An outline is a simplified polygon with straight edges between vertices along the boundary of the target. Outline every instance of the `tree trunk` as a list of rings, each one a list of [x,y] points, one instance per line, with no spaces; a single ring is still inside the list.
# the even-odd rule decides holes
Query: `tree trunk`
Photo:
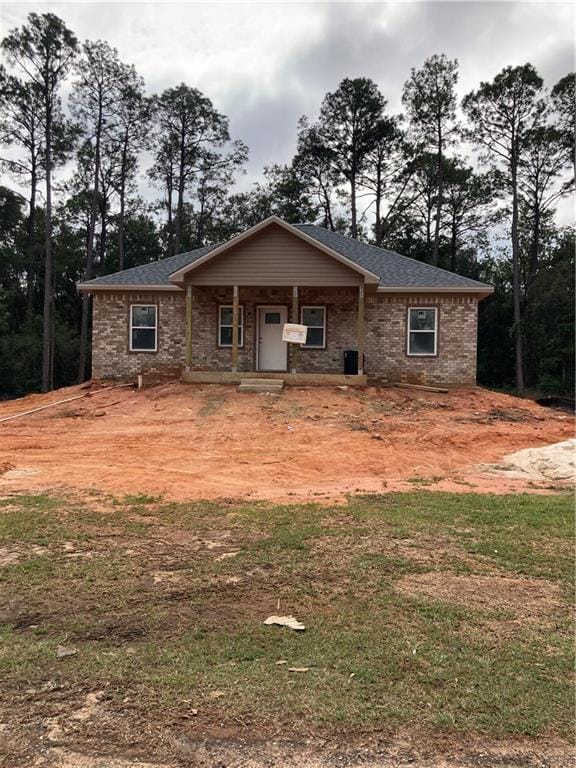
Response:
[[[382,173],[380,164],[379,162],[376,172],[375,208],[375,242],[377,246],[381,246],[382,240],[382,223],[381,219],[382,189]]]
[[[541,216],[537,193],[535,193],[532,208],[533,222],[530,247],[530,255],[526,280],[526,290],[524,306],[524,322],[530,330],[530,322],[538,319],[533,316],[533,307],[536,297],[536,282],[539,264],[539,247],[541,232]],[[523,337],[523,365],[525,384],[532,386],[538,383],[539,374],[538,370],[539,364],[536,341],[530,331]]]
[[[94,236],[98,209],[98,196],[100,169],[100,146],[102,127],[102,113],[101,108],[96,129],[95,144],[94,182],[90,215],[86,258],[85,281],[91,280],[93,273]],[[82,292],[82,301],[78,378],[79,384],[85,380],[87,359],[89,328],[90,297],[88,293]]]
[[[432,260],[434,266],[438,266],[440,230],[443,190],[443,143],[441,125],[439,120],[438,125],[438,159],[437,182],[437,195],[436,214]]]
[[[523,343],[521,297],[520,274],[520,252],[518,224],[517,158],[513,156],[511,166],[512,190],[512,222],[511,226],[513,293],[513,306],[515,349],[516,390],[520,393],[524,392],[523,357]]]
[[[33,159],[31,173],[31,184],[29,206],[29,214],[27,224],[27,237],[26,241],[27,263],[26,302],[26,318],[28,322],[32,321],[34,304],[34,284],[35,266],[34,245],[36,210],[37,178],[36,162]]]
[[[173,205],[172,201],[173,195],[173,187],[172,178],[170,174],[167,185],[167,231],[168,235],[167,250],[167,257],[174,255],[174,237],[173,224],[172,209]]]
[[[457,252],[457,227],[455,221],[452,222],[451,231],[450,258],[450,268],[452,272],[456,272]]]
[[[49,381],[49,386],[50,390],[54,389],[54,385],[55,379],[54,375],[55,353],[55,332],[56,320],[54,296],[52,294],[51,319],[50,360]]]
[[[52,371],[51,359],[52,353],[52,324],[51,320],[53,296],[52,273],[52,224],[51,171],[52,152],[51,141],[52,115],[49,95],[47,93],[45,103],[46,111],[45,132],[46,180],[45,255],[44,284],[43,318],[42,369],[42,391],[46,392],[51,389]]]
[[[356,190],[356,179],[355,174],[352,174],[350,179],[351,189],[351,237],[356,239],[358,231],[357,228],[357,213]]]
[[[125,203],[126,178],[127,170],[127,159],[128,129],[126,129],[123,146],[121,166],[121,176],[119,200],[120,209],[118,223],[118,271],[124,270],[124,264],[125,258],[124,254],[125,250],[124,237]]]
[[[107,234],[107,225],[106,210],[106,206],[104,205],[101,210],[101,218],[100,241],[100,262],[103,266],[106,262]]]
[[[185,139],[183,128],[181,132],[180,143],[179,174],[178,181],[178,192],[177,203],[176,222],[175,245],[175,253],[181,253],[183,208],[185,180],[185,147],[184,143]]]
[[[183,211],[184,185],[181,177],[178,184],[177,201],[176,222],[176,226],[174,242],[174,254],[181,253],[182,229]]]
[[[431,211],[430,196],[426,203],[426,257],[428,262],[430,262],[431,252]]]

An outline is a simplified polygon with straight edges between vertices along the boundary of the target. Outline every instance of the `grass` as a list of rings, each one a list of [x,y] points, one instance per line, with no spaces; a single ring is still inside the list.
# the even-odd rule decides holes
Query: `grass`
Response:
[[[168,503],[145,494],[113,500],[98,511],[79,499],[40,495],[0,499],[0,552],[18,553],[18,559],[0,568],[0,675],[9,701],[20,688],[55,681],[72,691],[106,689],[115,704],[161,719],[192,702],[205,723],[267,731],[305,721],[309,730],[321,732],[386,731],[413,725],[439,732],[570,736],[572,725],[572,636],[570,630],[573,518],[571,499],[565,496],[497,496],[417,492],[351,498],[346,506],[293,505],[223,502]],[[433,598],[400,588],[403,580],[438,572],[466,577],[473,574],[506,576],[561,588],[562,601],[535,620],[522,610]],[[303,634],[261,624],[265,616],[278,612],[295,614],[307,627]],[[55,657],[58,644],[72,645],[79,653],[60,661]],[[290,673],[287,667],[310,667],[307,673]]]

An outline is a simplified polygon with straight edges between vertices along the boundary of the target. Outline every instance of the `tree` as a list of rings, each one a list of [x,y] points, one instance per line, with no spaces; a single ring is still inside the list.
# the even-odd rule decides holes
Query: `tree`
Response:
[[[569,161],[565,151],[565,141],[561,129],[545,124],[539,124],[527,133],[525,149],[520,159],[518,181],[521,200],[519,209],[529,224],[530,236],[527,265],[529,283],[538,270],[539,252],[541,245],[541,230],[543,221],[549,213],[554,213],[558,200],[573,188],[573,180],[565,178]]]
[[[535,279],[534,300],[528,320],[529,335],[533,351],[534,366],[532,385],[544,391],[555,393],[565,393],[574,398],[575,340],[575,298],[574,281],[576,242],[576,233],[571,227],[554,232],[541,256],[542,267]]]
[[[444,160],[446,147],[453,141],[457,128],[455,119],[456,101],[455,89],[458,78],[458,60],[450,60],[443,54],[428,58],[420,70],[412,69],[410,78],[405,84],[402,97],[414,134],[425,151],[434,152],[436,157],[436,181],[434,238],[431,256],[431,264],[438,265],[442,206],[443,202]]]
[[[298,124],[298,136],[297,153],[293,160],[293,168],[306,185],[312,198],[316,198],[316,206],[321,217],[321,225],[334,232],[336,228],[335,198],[339,181],[338,173],[333,166],[329,150],[323,147],[316,127],[311,127],[306,117],[302,117]]]
[[[367,161],[368,155],[377,139],[386,102],[375,82],[367,78],[346,79],[340,83],[336,91],[325,96],[321,107],[319,119],[307,137],[308,153],[319,158],[327,158],[333,171],[349,185],[350,195],[350,213],[351,217],[350,234],[355,239],[358,235],[359,221],[357,199],[359,179]]]
[[[213,235],[212,231],[215,223],[234,183],[235,174],[240,172],[246,162],[248,154],[248,149],[241,141],[233,142],[230,152],[204,151],[199,165],[193,191],[193,202],[191,206],[191,228],[190,247],[197,248],[201,247],[209,242],[213,242]]]
[[[255,194],[262,200],[261,208],[267,208],[267,215],[276,215],[291,224],[313,222],[318,218],[318,206],[314,204],[306,178],[302,174],[297,165],[283,165],[275,164],[264,168],[264,182],[255,183],[254,190]]]
[[[100,197],[99,192],[101,172],[102,148],[105,140],[115,127],[125,74],[125,69],[120,62],[117,51],[104,42],[84,42],[82,55],[76,67],[77,77],[71,97],[71,106],[73,114],[79,122],[88,143],[87,156],[92,158],[91,206],[87,239],[85,272],[84,279],[89,280],[93,278],[94,246],[96,222],[98,217]],[[78,379],[81,383],[85,378],[86,372],[89,329],[90,295],[83,292],[80,338],[80,349]]]
[[[166,190],[169,228],[168,237],[168,256],[181,250],[183,235],[185,193],[197,176],[207,153],[222,148],[229,140],[228,120],[214,108],[211,101],[196,89],[183,84],[166,90],[161,95],[153,98],[153,117],[155,125],[155,142],[157,147],[154,164],[149,176]],[[172,198],[176,191],[176,208],[174,232],[172,232]]]
[[[166,208],[166,224],[163,230],[163,237],[165,244],[165,255],[169,257],[175,254],[173,216],[173,203],[177,174],[177,153],[176,148],[171,141],[155,135],[154,142],[156,148],[154,165],[148,170],[148,176],[154,184],[164,191],[164,198],[159,204],[159,208]]]
[[[112,220],[109,236],[109,242],[107,253],[108,271],[115,271],[118,263],[118,255],[120,247],[120,237],[123,236],[124,268],[130,268],[158,260],[162,257],[162,246],[155,222],[147,212],[141,201],[136,201],[133,207],[134,211],[127,211],[124,220],[122,230],[117,218]]]
[[[41,14],[29,13],[26,26],[11,31],[1,44],[11,63],[17,66],[31,84],[43,105],[42,118],[44,134],[46,208],[44,286],[42,388],[45,392],[53,387],[53,291],[52,238],[52,172],[55,160],[53,153],[55,117],[60,113],[59,89],[70,71],[77,49],[77,40],[61,19],[50,13]]]
[[[306,181],[300,177],[298,169],[291,165],[275,165],[264,167],[264,181],[255,183],[248,191],[223,197],[219,206],[214,211],[210,221],[207,242],[221,242],[257,224],[264,219],[272,215],[276,215],[290,223],[313,221],[317,218],[318,208],[313,201]]]
[[[119,200],[118,229],[118,270],[124,269],[125,253],[125,239],[124,234],[126,211],[126,198],[129,185],[136,175],[138,153],[148,145],[148,132],[150,125],[150,103],[144,93],[144,82],[133,67],[124,67],[119,99],[117,107],[115,139],[120,157],[116,189]]]
[[[369,207],[374,207],[374,240],[376,245],[381,246],[397,222],[412,205],[418,194],[411,194],[410,184],[416,169],[411,147],[399,125],[401,119],[384,117],[378,125],[373,146],[368,154],[365,168],[361,176],[361,186],[370,199]]]
[[[562,133],[564,145],[569,159],[573,165],[573,169],[574,177],[576,177],[576,112],[575,108],[576,98],[576,73],[572,72],[560,79],[553,88],[551,94],[552,105],[556,115],[555,126]]]
[[[27,258],[26,278],[27,290],[27,316],[31,317],[37,256],[34,247],[35,226],[38,186],[43,177],[44,155],[42,112],[43,104],[38,92],[30,82],[24,82],[9,74],[0,66],[0,144],[14,149],[18,152],[17,156],[0,158],[0,166],[18,181],[29,188],[29,203],[26,244]]]
[[[540,296],[543,284],[540,273],[545,263],[545,257],[557,235],[554,220],[558,200],[573,189],[574,179],[569,173],[570,161],[567,155],[564,136],[558,128],[544,122],[530,131],[525,151],[521,159],[519,171],[520,202],[519,206],[521,259],[521,273],[524,326],[531,330],[525,334],[524,372],[529,385],[534,385],[540,374],[539,356],[540,350],[536,343],[540,321],[535,315],[539,310]]]
[[[495,197],[494,190],[495,186],[493,178],[487,174],[476,174],[471,167],[466,165],[458,157],[445,162],[444,174],[444,213],[443,222],[449,237],[449,263],[451,272],[457,271],[458,263],[458,255],[466,240],[480,233],[488,223],[487,216],[489,209],[493,204]]]
[[[519,218],[519,172],[521,159],[526,149],[531,132],[539,123],[544,107],[539,97],[544,83],[530,63],[522,66],[507,67],[498,74],[491,83],[482,82],[478,90],[470,93],[464,98],[462,106],[472,128],[468,137],[480,146],[482,159],[503,168],[506,188],[511,198],[511,226],[513,298],[513,331],[515,342],[516,385],[519,392],[524,391],[522,310],[521,304]]]
[[[436,199],[438,191],[437,176],[437,158],[433,153],[419,152],[415,155],[412,165],[409,190],[412,203],[407,212],[409,219],[416,214],[416,231],[421,233],[421,241],[424,245],[423,251],[409,254],[422,260],[429,261],[433,238],[433,220],[436,207]]]

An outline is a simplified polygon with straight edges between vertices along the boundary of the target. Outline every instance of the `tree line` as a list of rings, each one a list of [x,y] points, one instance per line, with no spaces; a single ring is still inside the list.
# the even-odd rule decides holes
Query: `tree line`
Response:
[[[5,182],[0,187],[0,392],[7,396],[79,382],[90,376],[90,297],[78,294],[75,283],[227,239],[273,213],[292,223],[307,221],[495,285],[495,295],[480,306],[479,381],[489,386],[561,392],[573,391],[574,343],[574,229],[557,225],[557,205],[574,191],[574,122],[575,74],[570,72],[548,90],[533,65],[508,66],[489,82],[482,82],[460,102],[457,96],[458,61],[436,54],[411,71],[402,90],[402,113],[393,115],[376,82],[368,78],[346,78],[322,100],[316,120],[303,116],[295,127],[297,146],[292,162],[264,167],[261,179],[244,191],[235,191],[248,161],[248,147],[230,136],[229,121],[200,90],[183,83],[149,96],[143,78],[106,41],[80,41],[57,15],[29,13],[26,24],[9,32],[0,44],[5,63],[0,65],[0,165]],[[158,191],[152,203],[142,193],[151,187]]]

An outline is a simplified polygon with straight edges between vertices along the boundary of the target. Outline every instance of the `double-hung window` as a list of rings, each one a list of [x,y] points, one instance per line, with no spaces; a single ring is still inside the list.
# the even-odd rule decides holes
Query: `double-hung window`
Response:
[[[303,346],[306,348],[325,348],[326,344],[326,308],[322,306],[303,306],[301,309],[301,324],[307,326],[307,335],[306,342]]]
[[[157,352],[157,327],[158,311],[156,305],[137,305],[135,304],[130,306],[130,332],[129,345],[130,351],[137,352]]]
[[[437,353],[437,338],[438,314],[436,308],[408,308],[408,328],[407,351],[409,356],[435,356]]]
[[[218,341],[218,347],[232,347],[233,313],[233,305],[220,305],[219,310]],[[238,346],[243,348],[244,318],[243,306],[239,306],[238,323]]]

